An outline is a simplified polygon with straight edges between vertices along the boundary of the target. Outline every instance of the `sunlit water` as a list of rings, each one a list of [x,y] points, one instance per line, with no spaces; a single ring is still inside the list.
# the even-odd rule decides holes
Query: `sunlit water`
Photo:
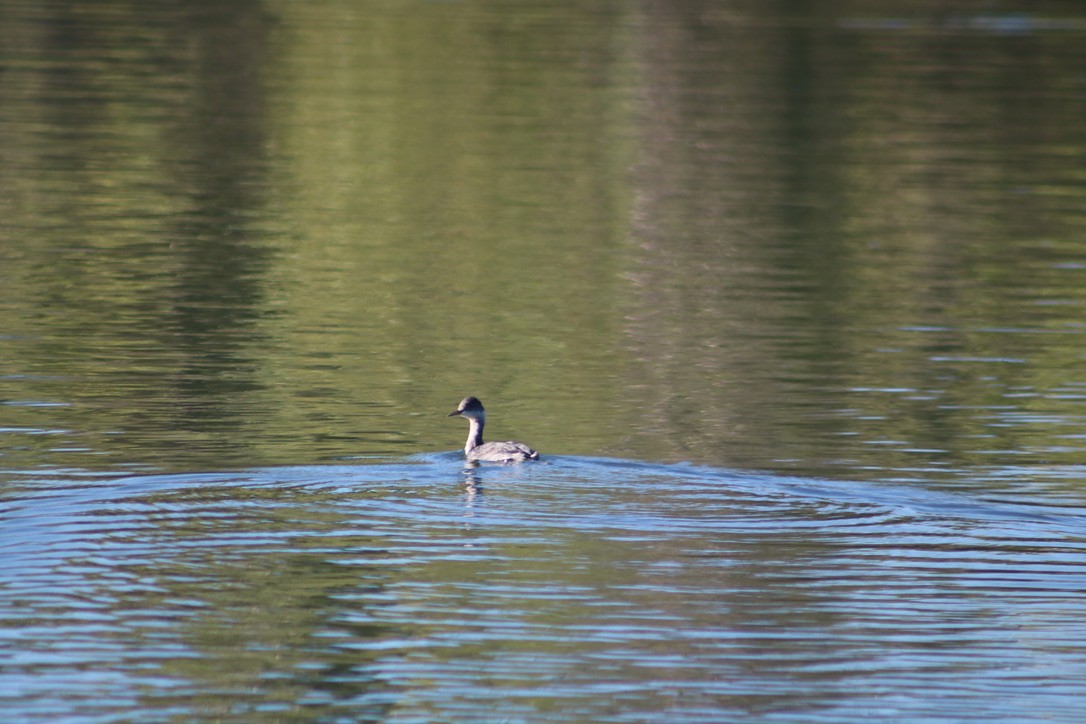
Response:
[[[138,710],[141,719],[289,715],[289,719],[350,720],[371,716],[393,721],[720,721],[753,713],[787,721],[883,718],[1071,720],[1082,713],[1086,620],[1079,614],[1086,575],[1083,510],[1005,502],[997,489],[987,500],[906,488],[734,473],[715,469],[555,456],[544,464],[466,469],[451,452],[403,462],[253,470],[236,473],[103,479],[33,479],[8,495],[3,516],[3,690],[6,717],[110,718]]]
[[[0,704],[10,720],[777,721],[967,720],[1078,721],[1085,719],[1086,310],[1086,24],[1081,3],[1044,0],[1021,12],[920,2],[355,2],[126,3],[117,1],[0,3]],[[444,416],[466,394],[484,399],[494,439],[522,439],[543,453],[543,464],[463,468],[463,423]]]

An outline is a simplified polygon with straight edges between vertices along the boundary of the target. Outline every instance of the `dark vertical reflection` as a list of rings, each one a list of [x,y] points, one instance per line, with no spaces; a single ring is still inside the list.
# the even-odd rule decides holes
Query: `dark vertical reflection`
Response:
[[[1082,125],[1071,118],[1083,105],[1072,73],[1081,24],[1039,10],[1036,15],[987,14],[951,4],[904,9],[861,3],[816,4],[794,1],[766,4],[648,3],[651,30],[642,37],[644,127],[633,236],[638,246],[629,338],[648,416],[632,445],[661,455],[776,467],[800,461],[805,470],[837,474],[851,466],[962,463],[993,452],[1018,450],[1026,443],[1015,428],[976,411],[1007,405],[1006,390],[1047,389],[1059,359],[1078,355],[1079,336],[1039,339],[1025,330],[1074,325],[1067,308],[1081,303],[1082,288],[1065,271],[1078,255],[1081,215],[1061,199],[1082,195],[1073,161],[1083,147]],[[1047,12],[1071,11],[1053,2]]]
[[[778,367],[776,375],[764,375],[768,361],[779,357],[775,329],[795,311],[788,270],[777,270],[779,222],[770,211],[779,206],[784,164],[775,143],[781,132],[781,61],[786,39],[779,27],[767,21],[773,9],[728,8],[704,3],[650,3],[649,31],[643,39],[644,106],[643,155],[636,178],[634,297],[628,332],[633,355],[640,361],[633,384],[646,395],[640,407],[649,412],[639,423],[645,433],[632,444],[663,456],[721,457],[714,449],[736,436],[758,438],[764,431],[743,412],[759,408],[764,413],[789,395],[788,373]]]
[[[176,424],[211,430],[233,428],[248,412],[236,395],[258,387],[253,363],[245,353],[261,340],[252,326],[264,309],[263,276],[273,253],[249,221],[265,213],[267,157],[265,71],[268,21],[262,1],[181,5],[195,49],[191,60],[195,80],[185,114],[169,133],[174,173],[169,182],[183,196],[185,210],[176,217],[169,235],[184,245],[167,312],[165,344],[177,344],[183,356],[174,381],[178,398],[201,401],[199,405],[181,410]]]
[[[0,133],[20,151],[0,173],[0,186],[9,188],[13,212],[0,236],[0,253],[30,257],[9,284],[10,302],[36,311],[15,316],[18,373],[31,379],[27,392],[32,401],[65,400],[65,424],[82,437],[66,448],[107,451],[123,440],[154,458],[156,449],[171,450],[182,435],[193,442],[177,454],[199,454],[202,447],[232,453],[246,447],[243,434],[227,441],[214,436],[219,430],[239,428],[247,393],[260,387],[246,352],[261,341],[253,325],[263,313],[263,280],[273,251],[257,227],[268,228],[264,69],[270,18],[261,2],[143,4],[105,1],[3,7],[21,40],[6,47],[11,69],[0,81],[6,110],[0,110]],[[21,418],[21,427],[42,426],[32,406]],[[91,439],[106,434],[111,444]]]

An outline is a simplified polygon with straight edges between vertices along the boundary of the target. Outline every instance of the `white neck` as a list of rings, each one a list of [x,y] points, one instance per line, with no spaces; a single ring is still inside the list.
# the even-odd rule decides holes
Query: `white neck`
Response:
[[[470,425],[467,440],[465,447],[465,454],[469,454],[472,450],[483,443],[483,439],[482,434],[485,423],[485,416],[477,417],[468,417]]]

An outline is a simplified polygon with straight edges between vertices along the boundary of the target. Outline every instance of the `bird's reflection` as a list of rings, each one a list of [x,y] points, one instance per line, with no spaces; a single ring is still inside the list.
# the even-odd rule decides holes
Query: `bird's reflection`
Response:
[[[472,462],[467,462],[462,472],[465,495],[465,500],[466,516],[470,518],[477,497],[481,497],[484,491],[482,483],[475,471],[479,464]]]

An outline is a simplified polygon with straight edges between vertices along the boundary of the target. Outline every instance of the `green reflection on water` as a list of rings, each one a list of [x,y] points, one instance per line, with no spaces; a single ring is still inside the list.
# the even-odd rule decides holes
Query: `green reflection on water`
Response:
[[[675,459],[838,475],[894,468],[951,468],[1030,456],[1039,461],[1077,462],[1083,291],[1083,118],[1081,10],[1054,3],[1035,25],[951,22],[932,8],[911,5],[905,24],[880,21],[864,5],[706,8],[697,3],[507,5],[503,3],[231,3],[204,10],[100,2],[83,10],[10,8],[0,115],[7,221],[1,230],[4,405],[6,467],[115,467],[134,464],[182,470],[458,448],[463,430],[441,416],[462,395],[477,394],[490,408],[494,435],[522,438],[544,452]]]

